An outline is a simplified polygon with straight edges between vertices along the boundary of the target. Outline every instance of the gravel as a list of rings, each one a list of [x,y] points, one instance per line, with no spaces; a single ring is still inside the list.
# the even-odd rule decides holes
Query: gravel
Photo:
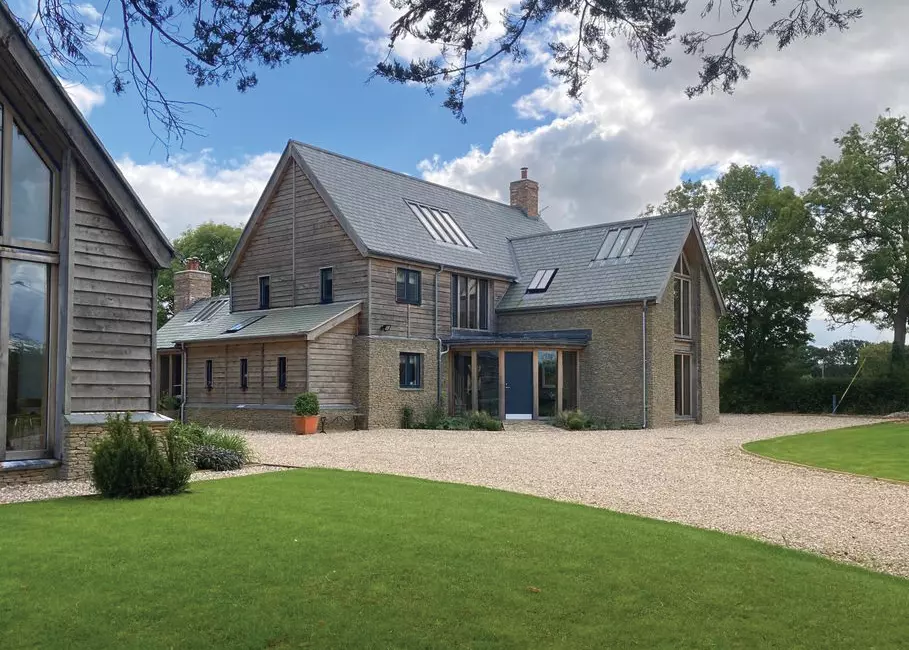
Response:
[[[787,434],[852,426],[873,421],[865,418],[810,416],[724,416],[719,423],[640,431],[568,432],[537,424],[519,425],[504,432],[459,432],[399,430],[375,430],[307,436],[252,432],[245,434],[262,462],[301,467],[326,467],[402,475],[491,487],[604,508],[740,534],[909,578],[909,486],[779,463],[750,455],[739,449],[743,442]]]
[[[44,500],[67,497],[92,495],[96,493],[89,480],[78,480],[74,481],[55,481],[17,486],[4,487],[0,488],[0,505],[4,504]],[[207,471],[194,472],[190,481],[201,481],[234,477],[272,471],[279,471],[286,468],[267,465],[248,465],[238,470],[221,472]]]

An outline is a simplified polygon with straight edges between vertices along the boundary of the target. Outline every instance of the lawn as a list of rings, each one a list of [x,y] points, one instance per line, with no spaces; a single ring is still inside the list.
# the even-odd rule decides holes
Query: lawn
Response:
[[[813,433],[780,437],[747,443],[743,448],[757,454],[775,459],[881,478],[909,481],[909,424],[901,422],[868,425]]]
[[[0,613],[4,647],[134,648],[445,647],[780,647],[899,647],[909,638],[909,581],[733,536],[586,507],[479,488],[396,477],[323,470],[299,470],[193,484],[190,494],[128,502],[89,498],[0,506]]]

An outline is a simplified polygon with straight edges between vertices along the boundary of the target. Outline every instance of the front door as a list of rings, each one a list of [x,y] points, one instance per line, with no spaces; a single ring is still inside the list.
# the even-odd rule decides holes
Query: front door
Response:
[[[505,352],[505,409],[506,419],[531,419],[533,415],[533,358],[531,352]]]

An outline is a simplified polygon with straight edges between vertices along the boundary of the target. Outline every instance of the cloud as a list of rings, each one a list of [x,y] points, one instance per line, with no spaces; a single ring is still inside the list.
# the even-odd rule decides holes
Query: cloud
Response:
[[[88,117],[91,112],[94,108],[104,104],[106,98],[103,87],[99,86],[91,86],[81,83],[75,83],[60,79],[62,85],[72,100],[85,117]]]
[[[239,160],[219,160],[208,150],[198,155],[177,157],[168,163],[139,164],[126,157],[117,163],[145,205],[168,237],[172,239],[188,228],[210,221],[241,226],[245,224],[279,159],[281,154],[269,152]]]
[[[517,116],[538,121],[537,126],[500,134],[487,149],[473,148],[453,160],[426,159],[421,165],[422,174],[430,180],[501,199],[523,165],[541,185],[540,205],[549,206],[543,217],[555,228],[633,217],[648,203],[658,203],[664,192],[678,183],[685,169],[726,168],[731,162],[756,164],[779,172],[782,182],[804,189],[810,185],[819,157],[836,153],[832,140],[853,123],[869,124],[888,107],[898,113],[909,109],[909,65],[901,32],[893,26],[909,21],[909,3],[887,0],[866,9],[866,16],[849,31],[801,41],[779,53],[771,44],[745,57],[753,73],[732,96],[720,93],[688,100],[682,90],[697,77],[698,62],[677,52],[672,66],[657,73],[645,67],[629,52],[616,44],[608,63],[593,72],[580,105],[567,99],[564,87],[551,78],[513,104]]]

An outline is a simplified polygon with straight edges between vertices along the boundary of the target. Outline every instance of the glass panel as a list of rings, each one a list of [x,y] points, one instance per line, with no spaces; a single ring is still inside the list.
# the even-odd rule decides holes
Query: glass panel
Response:
[[[169,355],[162,355],[160,359],[158,379],[159,383],[158,391],[160,396],[169,395],[170,386]]]
[[[473,388],[471,375],[472,371],[471,366],[471,354],[468,350],[467,352],[455,352],[453,361],[454,365],[454,385],[453,389],[454,407],[454,413],[458,414],[467,412],[472,410],[473,400]]]
[[[396,298],[398,301],[402,301],[406,300],[406,293],[405,274],[403,269],[399,268],[396,271]]]
[[[466,235],[456,222],[450,215],[450,214],[444,211],[440,211],[445,222],[455,233],[460,241],[460,243],[466,247],[475,248],[470,239]]]
[[[630,228],[622,228],[619,232],[615,243],[613,247],[609,252],[607,256],[609,259],[613,259],[619,256],[630,234]]]
[[[494,417],[499,417],[499,364],[498,351],[477,351],[478,381],[478,410],[483,411]]]
[[[418,206],[421,211],[428,222],[432,225],[433,229],[437,232],[441,240],[447,243],[455,243],[452,237],[443,227],[437,218],[432,212],[431,210],[423,206]]]
[[[414,214],[415,214],[432,238],[437,241],[441,241],[441,238],[424,216],[422,212],[415,204],[409,203],[409,206]]]
[[[420,304],[421,300],[420,281],[420,272],[416,271],[409,271],[407,274],[407,294],[406,298],[408,303],[415,304]]]
[[[11,181],[11,236],[18,239],[42,242],[50,242],[51,219],[51,194],[52,178],[51,171],[32,147],[23,133],[15,126],[12,140]]]
[[[459,327],[464,328],[468,328],[468,279],[462,276],[459,280]]]
[[[681,280],[681,332],[683,336],[690,336],[691,331],[690,324],[691,313],[690,302],[690,281],[686,280]]]
[[[451,277],[451,286],[450,290],[451,296],[451,327],[454,328],[458,327],[458,276],[453,274]]]
[[[692,384],[691,369],[691,356],[687,354],[675,354],[675,412],[676,416],[683,417],[691,416],[692,412],[691,403],[691,388]]]
[[[468,323],[467,327],[471,329],[477,329],[477,278],[467,278],[468,292]]]
[[[171,395],[176,396],[182,395],[182,355],[173,355],[171,367],[172,368],[171,391]]]
[[[644,231],[644,226],[638,226],[633,228],[626,244],[620,255],[620,256],[624,257],[632,255]]]
[[[540,350],[538,354],[538,416],[543,417],[551,417],[556,415],[557,387],[557,354],[555,350],[548,351]]]
[[[320,294],[320,301],[323,303],[329,303],[333,302],[333,270],[330,268],[320,270],[321,279]]]
[[[673,282],[674,310],[674,332],[676,336],[681,335],[682,331],[681,312],[682,314],[681,301],[681,281],[679,278],[675,278]]]
[[[488,280],[479,280],[479,329],[485,330],[488,329],[488,304],[489,300],[488,293]]]
[[[46,401],[48,310],[48,265],[18,261],[10,261],[9,266],[9,360],[7,398],[7,450],[41,450],[46,448],[47,441],[45,423]]]
[[[618,230],[610,230],[607,234],[601,247],[595,259],[599,260],[607,258],[606,256],[612,248],[618,235]]]
[[[563,369],[562,370],[562,400],[561,411],[577,410],[578,406],[578,383],[577,379],[578,369],[578,353],[575,351],[563,351],[562,356]]]

